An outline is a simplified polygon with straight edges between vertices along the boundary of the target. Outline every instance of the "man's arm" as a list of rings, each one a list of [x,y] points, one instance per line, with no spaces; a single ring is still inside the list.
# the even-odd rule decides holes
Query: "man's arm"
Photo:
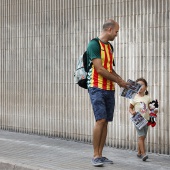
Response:
[[[112,73],[110,74],[112,74],[118,78],[119,79],[123,79],[115,72],[116,71],[112,69]]]
[[[108,72],[102,65],[102,63],[101,59],[97,58],[96,58],[92,60],[94,66],[98,74],[99,74],[103,77],[114,82],[115,82],[121,87],[128,88],[126,87],[130,84],[126,82],[114,71],[113,72],[113,73]]]

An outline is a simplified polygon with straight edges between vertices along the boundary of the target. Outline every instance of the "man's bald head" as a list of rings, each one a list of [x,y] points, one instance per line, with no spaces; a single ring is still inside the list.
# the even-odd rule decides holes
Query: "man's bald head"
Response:
[[[109,28],[114,28],[117,24],[118,26],[118,23],[111,19],[107,20],[103,25],[103,30],[107,30]]]
[[[103,25],[103,28],[99,37],[99,39],[103,41],[104,42],[113,41],[118,34],[119,28],[119,24],[115,21],[112,19],[108,19],[108,21],[107,19]]]

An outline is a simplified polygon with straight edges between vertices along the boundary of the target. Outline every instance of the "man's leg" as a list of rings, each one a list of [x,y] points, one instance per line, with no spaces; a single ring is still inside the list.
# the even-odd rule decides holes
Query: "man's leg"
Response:
[[[103,156],[101,159],[103,148],[105,143],[107,132],[106,120],[108,116],[107,115],[106,107],[106,103],[105,99],[107,95],[103,93],[107,93],[105,91],[97,88],[89,88],[89,93],[91,101],[93,108],[94,113],[96,122],[94,127],[93,134],[93,141],[94,157],[92,160],[92,164],[95,166],[101,166],[107,161],[106,158],[103,161]]]
[[[103,128],[100,144],[99,149],[99,156],[102,157],[102,152],[106,141],[107,133],[107,127],[108,123],[106,120]]]
[[[106,141],[107,133],[107,129],[108,123],[106,120],[103,128],[102,137],[101,135],[101,140],[99,148],[99,154],[102,162],[105,163],[113,164],[113,161],[108,159],[107,157],[103,157],[102,153],[103,151],[104,146]]]
[[[107,90],[103,92],[105,97],[105,103],[106,113],[107,117],[105,122],[102,134],[101,141],[99,149],[99,154],[101,158],[101,160],[104,164],[105,163],[113,164],[113,161],[110,160],[106,157],[102,155],[103,149],[106,141],[107,133],[108,122],[111,122],[113,120],[114,106],[115,104],[114,91],[107,91]]]
[[[94,154],[94,158],[96,158],[101,157],[100,152],[102,152],[103,149],[102,144],[105,137],[106,140],[106,136],[107,132],[106,133],[105,135],[105,131],[107,131],[107,129],[105,123],[106,125],[106,121],[105,119],[101,119],[101,120],[96,121],[93,132],[93,144]],[[99,148],[102,147],[102,149]],[[104,136],[103,134],[104,132]],[[103,145],[104,147],[104,144]]]

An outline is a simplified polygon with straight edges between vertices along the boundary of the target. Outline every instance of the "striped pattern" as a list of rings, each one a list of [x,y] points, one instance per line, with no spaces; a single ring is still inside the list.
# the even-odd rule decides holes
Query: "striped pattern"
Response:
[[[104,78],[99,74],[97,72],[93,65],[91,70],[89,71],[92,71],[91,78],[90,88],[91,87],[97,87],[101,89],[108,90],[114,90],[114,83],[112,81],[108,80],[105,78]],[[105,44],[100,41],[99,41],[101,48],[101,54],[102,66],[107,70],[110,72],[112,72],[113,60],[114,59],[112,50],[110,45],[109,44]]]

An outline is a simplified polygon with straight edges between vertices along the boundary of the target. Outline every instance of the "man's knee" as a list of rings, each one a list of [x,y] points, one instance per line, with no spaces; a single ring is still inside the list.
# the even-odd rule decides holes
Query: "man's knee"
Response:
[[[96,123],[96,124],[100,124],[107,125],[108,121],[107,123],[106,119],[99,119],[101,120],[97,120]]]

